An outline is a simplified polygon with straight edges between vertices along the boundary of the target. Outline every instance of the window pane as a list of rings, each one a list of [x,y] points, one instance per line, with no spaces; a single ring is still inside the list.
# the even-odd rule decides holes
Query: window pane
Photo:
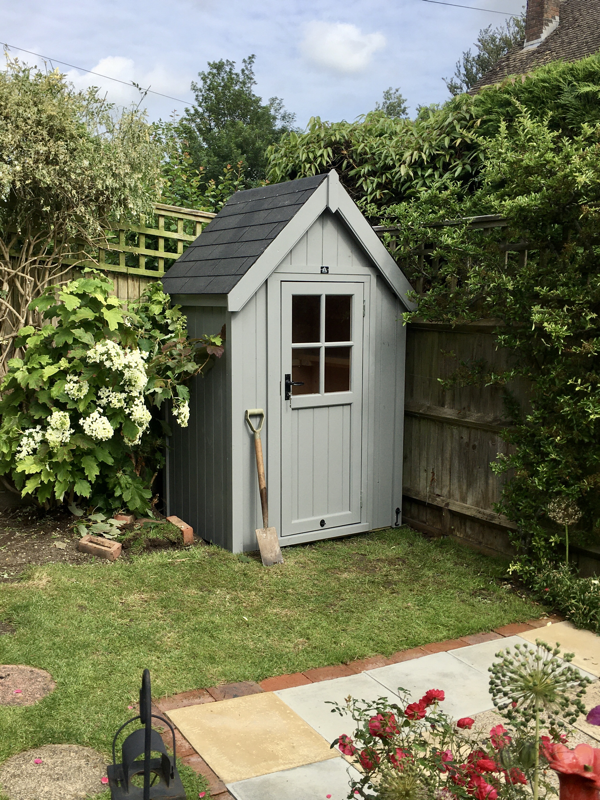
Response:
[[[292,343],[305,343],[320,342],[320,318],[321,296],[317,295],[298,295],[292,297]]]
[[[352,297],[344,295],[326,295],[325,342],[351,341],[351,307]]]
[[[351,347],[327,347],[325,350],[325,393],[341,392],[350,390],[350,379]]]
[[[320,375],[320,348],[294,348],[292,351],[292,380],[295,382],[301,382],[305,385],[299,386],[295,386],[291,389],[294,396],[305,394],[318,394],[320,391],[319,383]]]

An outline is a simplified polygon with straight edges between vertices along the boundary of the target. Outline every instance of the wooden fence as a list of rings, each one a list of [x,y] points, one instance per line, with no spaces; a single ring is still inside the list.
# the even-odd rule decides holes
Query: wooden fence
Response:
[[[156,203],[154,213],[151,217],[140,220],[139,224],[123,223],[107,233],[108,247],[98,250],[98,266],[113,277],[115,293],[120,299],[127,300],[137,299],[147,284],[160,278],[183,252],[189,244],[192,243],[216,214],[172,206]]]
[[[507,454],[508,448],[500,433],[509,423],[505,418],[503,388],[496,386],[445,384],[462,365],[475,369],[486,363],[498,372],[507,366],[508,353],[496,347],[494,334],[499,321],[483,320],[477,323],[458,326],[414,321],[408,325],[406,367],[403,512],[403,522],[421,531],[435,535],[450,535],[488,553],[510,554],[509,532],[516,527],[511,521],[495,512],[494,506],[500,499],[503,479],[492,472],[490,465],[500,453]],[[505,226],[505,222],[500,216],[472,218],[471,227],[479,229]],[[526,258],[526,251],[521,243],[506,245],[507,258]],[[507,387],[523,402],[527,403],[527,386],[523,383]],[[423,281],[415,281],[415,291],[423,293]],[[393,229],[375,228],[377,234],[390,233]],[[402,266],[402,253],[394,252],[397,262]],[[420,255],[426,259],[429,251],[424,247]]]

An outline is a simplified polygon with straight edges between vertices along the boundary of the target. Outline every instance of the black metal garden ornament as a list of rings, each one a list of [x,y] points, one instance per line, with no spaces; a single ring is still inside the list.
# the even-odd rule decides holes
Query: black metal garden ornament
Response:
[[[168,720],[151,712],[151,687],[149,669],[144,669],[140,694],[140,714],[127,721],[116,733],[112,744],[113,760],[107,771],[111,793],[111,800],[186,800],[185,792],[179,775],[176,769],[176,745],[174,728]],[[152,718],[159,719],[171,729],[173,740],[173,757],[169,756],[159,733],[152,728]],[[122,743],[122,764],[116,764],[116,739],[126,726],[139,719],[144,727],[134,731]],[[132,779],[138,775],[143,775],[143,787],[132,785]],[[151,758],[152,752],[161,753],[160,757]]]

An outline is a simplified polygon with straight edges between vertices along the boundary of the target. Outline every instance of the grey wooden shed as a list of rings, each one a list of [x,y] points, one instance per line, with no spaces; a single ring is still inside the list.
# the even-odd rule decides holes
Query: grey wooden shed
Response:
[[[402,313],[413,306],[407,298],[409,283],[332,171],[328,174],[237,192],[164,276],[163,287],[186,314],[191,337],[226,329],[226,352],[205,378],[195,379],[191,388],[191,415],[188,429],[174,424],[167,465],[167,510],[189,522],[201,537],[234,552],[257,550],[255,529],[262,526],[252,433],[245,422],[245,409],[263,408],[267,414],[262,436],[266,462],[270,525],[277,528],[282,546],[363,532],[401,523],[405,338]]]

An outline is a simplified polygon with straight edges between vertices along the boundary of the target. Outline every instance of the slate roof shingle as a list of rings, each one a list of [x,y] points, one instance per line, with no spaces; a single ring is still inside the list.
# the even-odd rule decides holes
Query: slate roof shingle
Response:
[[[328,178],[325,174],[238,192],[230,198],[224,207],[166,273],[162,279],[164,291],[170,294],[225,294],[229,293],[316,190]]]
[[[512,75],[523,75],[539,67],[556,60],[572,62],[600,52],[600,0],[562,0],[558,27],[553,31],[536,47],[525,48],[521,46],[514,48],[499,60],[471,89],[469,93],[475,93],[486,86],[495,84]]]

